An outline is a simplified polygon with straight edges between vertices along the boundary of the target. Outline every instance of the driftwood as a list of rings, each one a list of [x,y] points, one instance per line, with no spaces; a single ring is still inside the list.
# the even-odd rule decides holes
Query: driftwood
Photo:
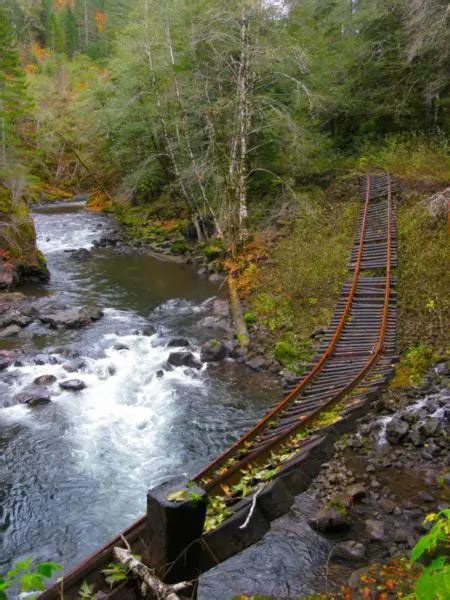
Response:
[[[188,582],[182,582],[170,585],[162,582],[152,573],[151,569],[144,564],[139,560],[133,556],[130,549],[125,549],[114,546],[114,554],[118,561],[123,565],[141,581],[147,590],[151,590],[158,600],[180,600],[177,593],[190,587],[192,584]]]

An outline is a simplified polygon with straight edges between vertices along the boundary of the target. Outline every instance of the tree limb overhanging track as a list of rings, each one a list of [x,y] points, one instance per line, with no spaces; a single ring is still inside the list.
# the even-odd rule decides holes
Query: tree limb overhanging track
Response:
[[[298,380],[289,393],[277,404],[252,428],[195,476],[193,480],[204,487],[211,494],[225,494],[230,485],[239,481],[242,471],[250,466],[261,464],[301,431],[308,430],[312,433],[298,444],[299,453],[316,440],[314,425],[328,411],[339,404],[342,414],[367,401],[368,394],[386,380],[391,373],[395,350],[396,299],[394,289],[396,280],[391,271],[397,266],[397,245],[395,233],[395,211],[393,193],[397,186],[388,175],[371,175],[366,177],[363,194],[363,203],[358,222],[356,237],[349,263],[350,278],[345,282],[331,323],[321,343],[317,357],[306,376]],[[282,466],[273,458],[271,468]]]

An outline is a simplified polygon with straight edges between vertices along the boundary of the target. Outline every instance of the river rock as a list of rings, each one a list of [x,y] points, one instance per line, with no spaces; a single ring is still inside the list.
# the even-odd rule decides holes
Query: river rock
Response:
[[[84,360],[80,358],[76,358],[72,360],[63,364],[63,366],[64,370],[70,373],[73,373],[81,370],[85,368],[86,364]]]
[[[73,308],[58,310],[49,313],[45,315],[40,315],[40,321],[48,325],[53,329],[77,329],[88,325],[94,321],[98,320],[103,316],[103,312],[101,309],[93,307],[84,307],[82,308]]]
[[[246,361],[246,365],[250,368],[255,371],[262,371],[266,369],[267,369],[267,362],[265,358],[261,356],[258,356]]]
[[[30,407],[35,407],[47,404],[52,401],[50,395],[47,390],[43,390],[38,388],[35,389],[31,388],[20,393],[13,398],[16,403],[24,404]]]
[[[75,250],[71,253],[71,257],[77,260],[81,260],[82,261],[91,258],[91,253],[86,249],[83,248]]]
[[[156,329],[151,325],[146,325],[148,326],[145,326],[141,329],[134,332],[135,335],[140,335],[144,336],[149,337],[155,334],[156,333]]]
[[[385,533],[385,528],[384,523],[385,522],[371,519],[368,519],[365,523],[366,528],[366,532],[369,538],[370,539],[376,541],[380,541],[384,539]]]
[[[213,302],[212,305],[212,311],[214,315],[219,316],[225,318],[229,317],[230,311],[230,306],[228,301],[216,298]]]
[[[379,506],[382,511],[388,514],[389,514],[393,513],[396,507],[396,503],[388,498],[382,498],[379,502]]]
[[[213,329],[222,330],[227,332],[231,332],[229,321],[221,317],[209,316],[199,321],[198,325],[201,327]]]
[[[364,560],[366,551],[364,544],[354,540],[349,540],[340,543],[333,547],[332,559],[339,559],[344,560],[350,562],[359,562]]]
[[[346,515],[342,513],[333,507],[321,509],[309,522],[309,525],[314,529],[321,532],[334,532],[347,530],[350,526]]]
[[[392,444],[396,445],[400,443],[404,439],[407,434],[409,430],[409,424],[403,420],[399,418],[393,418],[388,424],[386,428],[386,436],[388,441]]]
[[[354,484],[346,488],[344,495],[348,498],[353,502],[357,502],[366,496],[367,492],[366,487],[361,484]]]
[[[168,358],[168,363],[176,367],[182,366],[186,366],[198,369],[201,368],[201,364],[199,363],[191,352],[171,352]]]
[[[113,349],[117,351],[126,350],[130,350],[129,346],[123,343],[116,343],[113,347]]]
[[[167,343],[167,347],[188,347],[190,346],[190,342],[186,338],[178,337],[177,338],[173,338]]]
[[[0,338],[3,338],[14,337],[20,333],[21,329],[22,328],[17,325],[10,325],[0,330]]]
[[[29,325],[33,322],[33,318],[25,314],[20,313],[16,311],[7,312],[0,317],[0,328],[5,328],[11,325],[15,325],[21,328],[27,327]]]
[[[211,339],[206,342],[202,345],[201,352],[201,360],[204,362],[217,362],[223,360],[227,355],[227,349],[224,343],[219,340],[215,339]]]
[[[450,370],[445,362],[441,362],[441,363],[436,364],[434,369],[436,374],[440,377],[446,376],[450,374]]]
[[[59,383],[61,389],[69,391],[80,391],[86,388],[87,387],[84,381],[76,379],[71,379],[73,380],[66,380]]]
[[[0,371],[7,369],[12,363],[13,363],[14,359],[13,355],[9,352],[5,351],[0,351]]]
[[[217,273],[213,273],[215,274],[210,275],[209,280],[210,282],[215,283],[221,283],[224,281],[225,277],[226,276]]]
[[[7,290],[11,289],[16,282],[17,281],[14,270],[10,269],[3,268],[3,266],[0,262],[0,290]]]
[[[37,377],[33,382],[34,385],[41,385],[43,386],[50,385],[56,382],[57,378],[53,375],[51,374],[48,374]]]

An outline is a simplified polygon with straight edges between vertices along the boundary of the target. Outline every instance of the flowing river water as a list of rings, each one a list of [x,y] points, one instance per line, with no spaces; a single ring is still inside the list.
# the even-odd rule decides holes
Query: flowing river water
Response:
[[[203,314],[202,301],[219,293],[218,287],[199,277],[191,266],[162,261],[138,252],[121,254],[111,249],[95,249],[85,259],[75,259],[69,250],[91,247],[110,225],[107,217],[85,211],[82,205],[59,205],[40,208],[34,215],[39,245],[47,259],[52,278],[48,286],[26,290],[27,296],[47,296],[67,306],[101,306],[105,317],[82,330],[51,330],[35,323],[24,329],[17,343],[24,352],[20,362],[0,374],[0,573],[22,557],[32,556],[36,561],[54,559],[68,568],[145,512],[146,489],[174,476],[193,473],[260,416],[278,391],[268,376],[252,374],[244,366],[230,361],[196,371],[182,367],[160,373],[172,349],[166,346],[172,336],[187,336],[198,353],[201,342],[212,335],[197,325]],[[49,374],[56,376],[51,404],[32,409],[12,402],[12,398],[32,383],[37,376]],[[57,382],[74,376],[88,384],[82,392],[61,391]],[[68,356],[81,358],[81,371],[71,375],[63,368]],[[151,337],[138,332],[150,322],[157,330]]]

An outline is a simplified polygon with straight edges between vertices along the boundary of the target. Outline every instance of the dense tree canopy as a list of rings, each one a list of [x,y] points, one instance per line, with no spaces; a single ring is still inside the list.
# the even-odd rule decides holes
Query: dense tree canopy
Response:
[[[7,86],[11,95],[24,93],[12,40],[14,36],[36,105],[34,111],[35,135],[28,141],[35,150],[30,169],[35,176],[47,179],[56,174],[60,182],[73,185],[85,171],[77,166],[76,152],[114,192],[139,204],[163,198],[172,206],[182,205],[194,222],[200,238],[206,235],[211,223],[218,232],[234,243],[246,233],[248,209],[268,210],[272,203],[292,195],[297,179],[324,174],[344,156],[357,155],[363,146],[393,135],[445,136],[449,129],[450,15],[446,0],[292,0],[288,2],[204,0],[193,2],[176,0],[7,0],[10,13],[3,12],[2,27],[8,29],[5,73],[15,71]],[[8,123],[18,119],[10,113]]]

